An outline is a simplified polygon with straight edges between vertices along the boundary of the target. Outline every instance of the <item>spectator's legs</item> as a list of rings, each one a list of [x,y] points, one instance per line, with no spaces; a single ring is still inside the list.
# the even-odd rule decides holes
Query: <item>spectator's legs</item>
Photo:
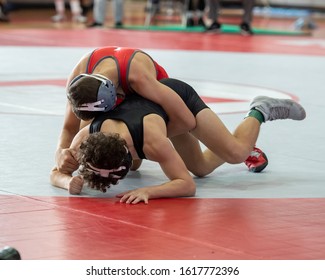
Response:
[[[79,0],[70,0],[70,6],[73,17],[73,21],[81,23],[85,23],[86,21],[86,17],[82,16],[82,11],[81,7],[80,2]]]
[[[55,5],[56,15],[52,17],[52,21],[57,22],[63,21],[65,18],[65,4],[64,0],[55,0],[54,3]]]
[[[114,6],[115,22],[115,26],[117,27],[122,26],[123,22],[123,3],[124,5],[123,1],[125,0],[115,0],[114,2]]]
[[[106,16],[106,12],[107,2],[106,0],[94,0],[93,14],[94,16],[94,27],[96,23],[97,27],[98,26],[104,25]]]
[[[251,25],[253,14],[253,10],[255,2],[254,0],[243,0],[243,7],[244,11],[242,23],[240,24],[241,34],[244,35],[252,35],[253,33],[253,31],[251,29]]]
[[[219,22],[218,21],[218,17],[220,8],[220,4],[219,0],[207,0],[207,3],[209,10],[208,16],[211,21],[212,19],[212,23],[207,29],[208,32],[220,32],[221,26]]]
[[[208,16],[212,21],[213,22],[218,22],[218,16],[220,8],[220,4],[219,0],[207,0],[207,2],[209,10]]]
[[[248,24],[250,25],[252,21],[253,17],[253,10],[255,3],[255,1],[253,0],[243,0],[244,15],[243,16],[243,22]]]

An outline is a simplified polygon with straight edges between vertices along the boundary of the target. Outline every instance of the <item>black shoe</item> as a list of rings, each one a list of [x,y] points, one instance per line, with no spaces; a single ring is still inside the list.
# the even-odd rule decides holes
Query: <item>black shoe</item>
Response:
[[[121,22],[116,22],[115,24],[115,28],[122,28],[123,27],[123,23]]]
[[[3,22],[8,23],[10,21],[8,16],[1,13],[0,14],[0,22]]]
[[[205,29],[206,26],[202,17],[201,16],[198,20],[197,25],[199,26],[203,26]]]
[[[186,27],[193,27],[194,25],[194,19],[192,18],[188,18],[186,23]]]
[[[207,32],[212,33],[219,33],[221,30],[221,25],[220,23],[215,21],[215,22],[212,23],[206,30]]]
[[[81,6],[82,10],[82,16],[83,16],[87,17],[88,13],[93,9],[93,4],[89,4],[89,5],[82,4]]]
[[[102,23],[94,22],[86,26],[89,28],[97,27],[101,27],[104,25]]]
[[[5,10],[2,4],[0,4],[0,22],[9,22],[9,18],[6,11]]]
[[[252,35],[254,34],[252,30],[251,29],[250,25],[244,22],[240,25],[240,29],[241,29],[240,31],[242,35]]]

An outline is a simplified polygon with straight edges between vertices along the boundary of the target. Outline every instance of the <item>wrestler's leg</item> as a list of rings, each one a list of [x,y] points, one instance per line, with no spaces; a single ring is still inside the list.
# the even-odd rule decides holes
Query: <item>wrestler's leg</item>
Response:
[[[216,168],[225,162],[215,154],[208,149],[206,149],[203,153],[199,141],[194,136],[189,133],[187,133],[171,138],[171,140],[176,150],[179,154],[183,160],[188,170],[196,176],[202,177],[207,175],[215,170]]]
[[[233,134],[229,132],[229,131],[216,114],[211,109],[204,109],[196,115],[197,127],[190,132],[215,154],[226,162],[234,164],[244,162],[252,151],[257,139],[260,129],[260,122],[253,117],[247,117],[240,123]]]

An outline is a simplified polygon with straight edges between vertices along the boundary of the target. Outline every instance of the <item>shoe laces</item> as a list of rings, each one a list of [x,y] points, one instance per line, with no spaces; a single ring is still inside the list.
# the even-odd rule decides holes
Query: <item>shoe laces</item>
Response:
[[[261,154],[262,153],[258,153],[260,152],[253,150],[255,151],[252,151],[250,155],[246,160],[247,161],[255,162],[259,160],[258,159]]]
[[[280,106],[282,107],[276,107],[270,108],[269,120],[272,121],[272,120],[281,119],[287,119],[289,116],[290,111],[289,108]]]

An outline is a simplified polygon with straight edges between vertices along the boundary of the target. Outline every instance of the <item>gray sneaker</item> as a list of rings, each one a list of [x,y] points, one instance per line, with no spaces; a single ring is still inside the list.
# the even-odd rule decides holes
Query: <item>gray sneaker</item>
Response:
[[[303,107],[299,104],[293,100],[289,99],[282,99],[272,98],[265,96],[259,96],[254,98],[250,105],[250,109],[255,109],[262,113],[265,121],[271,121],[279,119],[283,119],[302,120],[306,118],[306,113]]]

